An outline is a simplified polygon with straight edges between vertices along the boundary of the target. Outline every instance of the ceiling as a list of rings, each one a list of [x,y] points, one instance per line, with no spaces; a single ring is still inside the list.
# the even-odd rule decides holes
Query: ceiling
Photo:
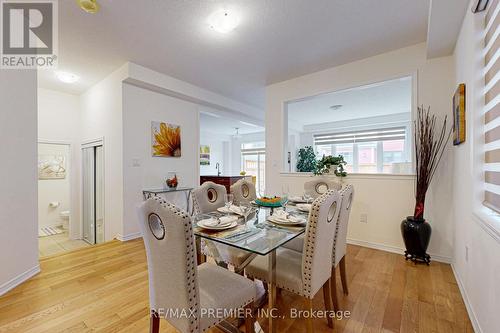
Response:
[[[355,1],[335,0],[251,0],[213,1],[203,0],[98,0],[102,8],[98,14],[88,14],[81,10],[74,1],[59,1],[59,69],[76,73],[82,80],[74,86],[57,82],[52,71],[41,71],[39,78],[42,87],[79,94],[127,61],[133,62],[245,103],[259,107],[263,109],[266,85],[421,42],[427,40],[427,25],[430,0],[359,0]],[[208,26],[207,17],[214,11],[225,7],[233,9],[241,15],[240,25],[233,31],[227,34],[217,33]],[[452,16],[455,9],[452,5],[446,14]]]
[[[200,131],[203,133],[211,133],[218,136],[223,135],[229,136],[234,135],[236,131],[235,128],[238,127],[239,129],[239,134],[246,134],[260,132],[264,131],[263,127],[246,122],[235,117],[227,117],[226,115],[220,114],[216,111],[211,109],[205,109],[200,111]]]
[[[321,95],[288,104],[288,113],[289,123],[293,124],[293,128],[301,130],[303,126],[320,124],[381,116],[411,112],[412,81],[410,76],[403,78],[344,90]],[[336,110],[329,108],[334,105],[342,105],[342,107]]]

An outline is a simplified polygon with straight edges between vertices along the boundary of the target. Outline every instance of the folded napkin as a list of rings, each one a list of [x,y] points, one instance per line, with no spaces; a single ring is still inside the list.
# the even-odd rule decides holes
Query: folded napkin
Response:
[[[304,222],[306,221],[302,218],[296,217],[289,214],[282,210],[278,210],[274,212],[274,214],[270,217],[273,219],[277,220],[281,222],[288,223],[299,223]]]
[[[223,226],[228,225],[238,220],[238,218],[234,216],[223,216],[218,219],[216,218],[210,218],[199,221],[198,223],[207,226],[211,227],[216,226]]]

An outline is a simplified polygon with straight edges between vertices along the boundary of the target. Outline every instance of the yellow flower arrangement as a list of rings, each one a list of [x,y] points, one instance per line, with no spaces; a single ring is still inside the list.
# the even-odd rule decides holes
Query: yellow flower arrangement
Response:
[[[157,123],[153,122],[152,127],[154,140],[152,145],[153,151],[153,156],[158,156],[181,157],[181,144],[180,127],[175,125],[168,124],[161,122],[158,129]]]

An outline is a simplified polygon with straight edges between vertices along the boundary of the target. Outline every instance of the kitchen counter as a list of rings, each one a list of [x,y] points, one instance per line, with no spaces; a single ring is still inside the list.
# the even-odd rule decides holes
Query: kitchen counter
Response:
[[[230,193],[230,186],[235,183],[240,179],[247,177],[248,176],[240,176],[242,175],[234,176],[228,176],[220,175],[222,176],[212,175],[206,175],[204,176],[200,176],[200,184],[203,184],[204,182],[211,181],[217,184],[224,185],[226,188],[227,193]]]

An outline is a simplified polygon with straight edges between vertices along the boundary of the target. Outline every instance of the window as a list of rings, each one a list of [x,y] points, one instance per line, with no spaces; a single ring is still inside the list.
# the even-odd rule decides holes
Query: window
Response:
[[[499,55],[499,42],[500,38],[498,33],[500,29],[497,23],[499,2],[493,2],[485,16],[485,37],[484,48],[485,60],[484,64],[485,82],[484,96],[485,106],[484,113],[485,124],[484,128],[485,148],[485,172],[484,176],[485,182],[484,205],[492,209],[497,212],[500,212],[500,112],[499,94],[500,90],[499,69],[500,64]]]
[[[264,142],[253,142],[251,143],[244,143],[241,145],[242,165],[242,170],[246,172],[247,175],[255,177],[255,182],[257,193],[262,196],[265,192],[265,146]]]
[[[311,145],[315,151],[317,159],[330,155],[335,156],[342,155],[347,163],[345,168],[348,173],[400,173],[409,174],[413,173],[412,154],[412,113],[413,78],[408,76],[389,80],[303,98],[285,103],[285,128],[283,156],[283,171],[292,172],[297,170],[298,150]]]
[[[314,135],[314,145],[318,156],[329,155],[342,155],[347,163],[347,172],[368,173],[402,173],[401,164],[408,164],[408,155],[406,141],[406,127],[399,127],[397,128],[391,128],[353,132],[321,134]]]

